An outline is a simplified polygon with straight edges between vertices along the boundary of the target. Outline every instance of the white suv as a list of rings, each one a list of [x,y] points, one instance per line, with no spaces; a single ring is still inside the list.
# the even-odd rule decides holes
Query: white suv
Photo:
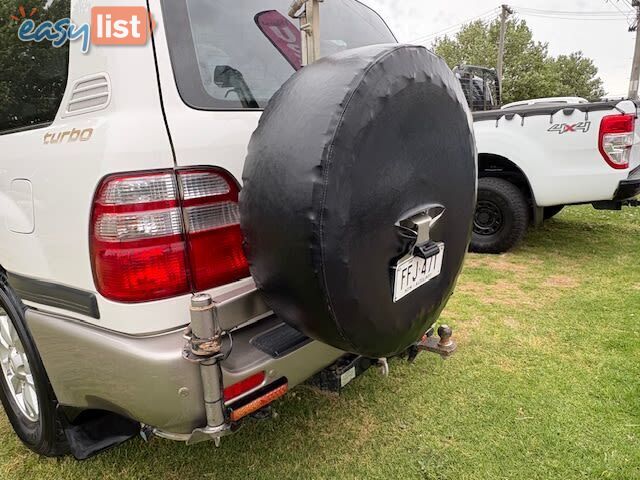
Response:
[[[266,105],[294,72],[293,61],[277,46],[278,40],[261,31],[257,15],[270,7],[278,19],[288,18],[290,0],[259,2],[248,0],[53,0],[35,17],[42,21],[70,17],[75,24],[90,24],[92,7],[140,6],[152,12],[156,25],[152,40],[141,46],[93,46],[84,54],[78,41],[55,48],[48,42],[22,42],[15,36],[6,37],[11,47],[0,52],[0,196],[5,223],[0,230],[0,331],[1,395],[5,410],[17,434],[32,449],[47,456],[71,452],[80,459],[141,431],[188,442],[220,438],[241,420],[341,358],[345,351],[311,339],[276,317],[256,289],[244,251],[238,202],[247,146]],[[419,236],[434,244],[418,253],[428,261],[397,251],[412,275],[403,274],[403,297],[418,287],[438,290],[438,301],[419,315],[432,323],[452,291],[468,242],[476,177],[473,137],[462,93],[444,96],[443,104],[457,107],[447,118],[463,119],[463,138],[454,148],[464,148],[468,162],[460,171],[466,182],[455,194],[466,205],[434,226],[436,239],[449,222],[468,217],[455,242],[435,244],[426,233]],[[355,0],[334,0],[323,3],[322,55],[375,44],[395,44],[395,38],[380,16]],[[441,75],[451,75],[441,60],[413,46],[406,56],[432,58]],[[389,227],[410,234],[415,223],[403,221]],[[443,205],[435,219],[426,215],[420,224],[433,227],[448,205]],[[391,283],[383,293],[390,305],[401,305],[399,294],[391,298]],[[427,76],[405,75],[409,82],[428,82]],[[417,266],[430,276],[415,279]],[[221,378],[210,367],[221,364]],[[342,380],[346,383],[355,373],[351,369]],[[402,299],[406,306],[421,296]],[[383,271],[388,273],[389,261],[383,258]]]

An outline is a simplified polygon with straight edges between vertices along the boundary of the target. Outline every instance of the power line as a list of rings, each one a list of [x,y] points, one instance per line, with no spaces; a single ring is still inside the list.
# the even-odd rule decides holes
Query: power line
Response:
[[[623,21],[628,22],[628,19],[624,17],[610,17],[596,18],[582,17],[574,16],[575,17],[568,16],[555,16],[540,14],[535,14],[523,12],[518,12],[520,16],[531,17],[546,18],[560,20],[586,21],[597,21],[601,22],[608,21]]]
[[[536,9],[525,7],[514,7],[520,12],[527,12],[533,14],[542,14],[552,16],[577,16],[598,17],[621,16],[628,16],[633,11],[625,12],[619,9],[615,12],[603,10],[597,11],[564,11],[548,10]]]
[[[497,12],[490,12],[492,13],[472,18],[466,21],[459,24],[454,25],[442,30],[423,36],[417,38],[411,41],[411,43],[422,43],[430,39],[440,36],[448,34],[453,33],[463,28],[464,26],[477,21],[486,21],[494,18],[497,16]]]
[[[621,13],[626,14],[633,13],[633,11],[630,11],[626,13],[622,10],[620,8],[617,3],[616,1],[615,3],[611,0],[605,0],[605,3],[610,4],[617,10]]]
[[[476,21],[486,21],[492,18],[497,18],[498,8],[494,8],[484,13],[466,20],[458,24],[453,25],[445,29],[426,35],[416,38],[408,43],[414,43],[418,44],[427,42],[431,39],[441,36],[453,33],[461,29],[465,26]]]
[[[617,2],[615,3],[611,0],[605,0],[605,3],[610,4],[617,10],[622,13],[626,13],[624,12],[618,7]],[[634,28],[633,25],[633,20],[629,21],[629,17],[630,15],[636,13],[632,10],[627,13],[626,12],[627,17],[627,21],[630,27],[630,29]]]
[[[514,7],[520,16],[529,17],[547,18],[558,20],[581,21],[619,21],[624,20],[628,22],[630,14],[635,13],[631,10],[626,12],[622,10],[611,0],[605,0],[606,3],[611,3],[618,11],[616,12],[603,10],[595,11],[567,11],[538,9],[525,7]],[[485,22],[497,18],[499,12],[499,8],[495,8],[476,16],[436,32],[413,39],[409,43],[422,44],[439,37],[456,33],[465,26],[476,21],[481,21]],[[627,4],[629,0],[621,0]]]

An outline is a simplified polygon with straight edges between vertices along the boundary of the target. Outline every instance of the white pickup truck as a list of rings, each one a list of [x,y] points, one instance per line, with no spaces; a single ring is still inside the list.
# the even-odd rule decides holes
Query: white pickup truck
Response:
[[[530,224],[538,225],[560,212],[565,205],[592,204],[595,208],[618,210],[625,204],[637,204],[631,200],[640,193],[640,154],[636,103],[626,100],[594,103],[568,103],[544,102],[474,113],[474,126],[479,156],[479,188],[471,250],[480,253],[502,253],[514,247],[524,236]]]

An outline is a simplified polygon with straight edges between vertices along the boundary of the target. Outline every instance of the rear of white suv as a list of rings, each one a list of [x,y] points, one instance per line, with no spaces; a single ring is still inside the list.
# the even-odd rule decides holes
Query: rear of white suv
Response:
[[[185,0],[128,0],[125,5],[149,8],[157,24],[152,41],[137,47],[93,46],[85,55],[76,41],[56,49],[49,43],[27,43],[11,38],[18,57],[1,56],[0,92],[13,100],[0,103],[0,148],[3,152],[0,173],[0,195],[5,219],[0,234],[1,295],[0,328],[4,406],[17,433],[30,448],[48,456],[66,452],[73,435],[104,415],[119,415],[103,433],[115,440],[136,431],[138,422],[171,439],[188,440],[207,419],[199,364],[184,360],[185,334],[193,293],[204,292],[213,298],[221,327],[232,332],[233,349],[223,362],[224,399],[237,421],[338,359],[344,352],[305,337],[276,319],[257,293],[243,253],[237,202],[247,143],[269,98],[296,71],[255,27],[256,2]],[[379,16],[358,2],[342,0],[328,4],[326,53],[369,44],[396,41]],[[38,15],[41,20],[68,17],[78,24],[91,22],[91,6],[124,6],[120,0],[94,2],[53,0]],[[237,89],[216,87],[215,70],[218,65],[241,71],[257,102],[248,105]],[[268,6],[286,16],[290,1],[275,0]],[[92,446],[72,452],[80,457],[93,453]]]

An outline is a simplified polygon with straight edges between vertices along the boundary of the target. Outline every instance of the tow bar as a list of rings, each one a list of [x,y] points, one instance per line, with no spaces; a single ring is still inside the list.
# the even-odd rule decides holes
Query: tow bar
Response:
[[[371,367],[377,366],[384,377],[389,375],[389,359],[385,358],[374,359],[352,354],[346,354],[330,366],[319,372],[307,382],[311,385],[325,391],[338,394],[353,380],[363,374]],[[456,352],[457,346],[456,342],[452,339],[452,330],[448,325],[443,325],[438,330],[438,337],[434,336],[434,329],[432,328],[426,333],[420,341],[413,345],[406,351],[407,361],[411,363],[415,360],[419,353],[425,351],[438,354],[445,360]]]
[[[423,351],[439,354],[444,359],[446,359],[453,355],[457,349],[457,343],[452,339],[453,331],[448,325],[443,325],[438,328],[438,337],[435,337],[433,328],[429,330],[421,340],[409,349],[408,360],[409,362],[413,362],[419,353]]]

